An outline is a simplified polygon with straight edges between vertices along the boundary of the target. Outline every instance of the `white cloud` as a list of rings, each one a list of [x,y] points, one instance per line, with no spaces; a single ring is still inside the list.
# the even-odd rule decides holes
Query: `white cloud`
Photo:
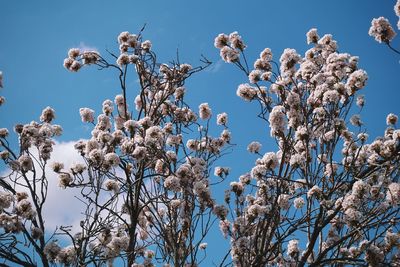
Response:
[[[45,174],[48,181],[48,186],[47,197],[43,207],[42,214],[45,222],[46,230],[50,233],[54,231],[57,227],[74,225],[73,229],[77,229],[76,226],[79,226],[79,222],[82,217],[81,212],[84,212],[84,204],[75,197],[79,195],[79,190],[70,189],[63,189],[58,186],[58,176],[50,167],[53,162],[63,162],[66,170],[74,163],[83,163],[83,160],[79,154],[74,148],[75,141],[70,141],[68,142],[56,142],[53,146],[53,151],[51,154],[51,158],[46,167]],[[26,188],[20,185],[15,187],[17,192],[27,192]],[[1,170],[1,177],[6,177],[10,172],[10,170]],[[39,154],[35,150],[30,151],[36,159]],[[36,170],[40,169],[39,165],[34,161]],[[32,177],[27,176],[32,180]]]
[[[224,62],[221,58],[220,60],[219,60],[206,69],[206,71],[213,73],[217,73],[221,68],[223,66]]]
[[[65,226],[72,226],[72,233],[80,232],[80,221],[85,218],[84,212],[85,212],[86,205],[79,200],[78,197],[82,199],[81,194],[81,189],[75,188],[70,188],[64,189],[58,186],[58,175],[52,171],[50,167],[53,162],[62,162],[66,171],[75,163],[85,163],[80,155],[74,148],[77,141],[70,141],[68,142],[57,142],[53,147],[53,151],[46,170],[47,177],[49,182],[48,189],[48,194],[46,202],[44,206],[43,214],[45,219],[45,223],[47,231],[54,231],[56,227]],[[108,194],[107,193],[100,195],[100,203],[106,201]],[[116,171],[116,175],[120,177],[124,177],[124,172],[118,168]],[[122,201],[118,203],[117,209],[120,209],[122,205]]]
[[[73,189],[63,189],[58,186],[58,175],[50,169],[51,163],[56,162],[63,162],[66,170],[74,163],[83,163],[83,159],[74,148],[75,141],[56,143],[53,147],[53,151],[46,169],[47,178],[49,183],[48,186],[48,193],[43,212],[46,228],[51,231],[62,225],[72,225],[75,227],[79,226],[79,221],[82,216],[81,214],[84,210],[84,204],[74,196],[79,196],[79,190]]]
[[[96,47],[90,46],[86,44],[82,41],[81,41],[78,47],[81,51],[94,51],[98,52],[98,51]]]
[[[47,233],[51,233],[61,226],[71,226],[72,233],[80,232],[80,221],[85,218],[84,212],[85,212],[86,205],[77,198],[81,196],[81,189],[75,188],[62,189],[58,184],[59,183],[58,174],[54,172],[51,168],[52,163],[56,162],[60,162],[64,164],[64,170],[69,170],[72,165],[76,163],[84,163],[84,161],[79,153],[75,150],[74,146],[78,141],[69,141],[67,142],[56,142],[53,146],[53,152],[51,153],[51,157],[47,164],[45,171],[46,177],[48,181],[48,186],[47,197],[43,207],[42,215],[45,221],[45,225]],[[119,177],[124,177],[124,172],[117,167],[115,175]],[[105,192],[100,198],[100,202],[106,201],[108,197],[108,193]],[[16,192],[27,191],[27,189],[21,186],[16,186]],[[119,211],[124,201],[119,201],[116,207]],[[145,185],[150,192],[152,188],[148,180]],[[10,171],[6,170],[1,172],[1,176],[6,176]],[[37,158],[37,152],[32,150],[33,157]],[[35,162],[35,169],[39,171],[40,167]]]

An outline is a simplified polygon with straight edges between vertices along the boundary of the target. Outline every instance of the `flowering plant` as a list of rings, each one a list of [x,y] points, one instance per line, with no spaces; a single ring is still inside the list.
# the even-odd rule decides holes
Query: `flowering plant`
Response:
[[[265,48],[250,68],[245,52],[248,48],[238,32],[217,35],[214,43],[224,61],[237,67],[246,76],[246,81],[237,86],[237,97],[259,106],[258,116],[265,124],[277,150],[263,152],[261,143],[253,140],[246,149],[255,156],[254,166],[229,184],[223,200],[213,196],[211,188],[230,174],[230,168],[215,165],[225,152],[233,147],[227,113],[214,114],[208,103],[201,103],[195,111],[186,101],[186,80],[212,63],[203,57],[200,67],[183,64],[178,59],[167,64],[158,62],[151,41],[143,39],[142,31],[136,34],[122,32],[117,38],[119,50],[106,56],[96,51],[71,48],[64,62],[64,68],[75,73],[89,66],[95,66],[102,70],[116,70],[120,88],[114,100],[105,99],[98,115],[93,107],[82,107],[79,111],[82,121],[91,127],[91,138],[75,143],[75,149],[81,158],[81,163],[69,164],[52,160],[55,138],[63,133],[61,126],[54,124],[55,112],[50,106],[43,110],[38,122],[16,125],[14,130],[18,137],[18,145],[9,144],[9,129],[0,129],[0,157],[7,167],[4,177],[0,177],[0,260],[0,265],[43,266],[121,266],[200,266],[206,257],[207,237],[214,223],[218,223],[222,234],[230,245],[229,251],[224,252],[220,266],[290,266],[359,265],[382,266],[400,263],[399,207],[400,203],[400,133],[397,115],[391,113],[386,118],[387,127],[381,137],[370,140],[360,114],[366,103],[361,93],[368,81],[368,74],[359,67],[359,57],[337,51],[337,43],[329,33],[320,37],[316,29],[311,29],[306,36],[310,48],[303,57],[294,49],[285,49],[277,61],[270,48]],[[49,171],[57,175],[59,188],[76,193],[84,207],[77,225],[61,225],[55,230],[49,228],[44,215],[50,190]],[[373,20],[369,34],[396,51],[390,44],[396,34],[386,18]],[[216,137],[211,135],[214,117],[219,131]],[[137,76],[137,84],[132,85],[126,82],[131,75]],[[396,14],[400,15],[399,0],[395,6]],[[0,96],[0,105],[6,100]]]
[[[285,49],[277,62],[269,48],[264,49],[254,63],[252,69],[248,67],[245,51],[246,46],[238,32],[217,35],[214,46],[219,49],[223,60],[238,67],[248,78],[248,82],[238,86],[237,95],[246,101],[259,103],[260,111],[258,116],[268,124],[271,137],[276,141],[277,151],[261,154],[261,144],[255,141],[248,145],[248,151],[259,156],[251,170],[230,184],[230,188],[225,197],[226,204],[232,212],[227,216],[227,207],[219,214],[221,231],[225,237],[229,237],[231,245],[230,253],[234,266],[303,266],[307,263],[312,266],[367,263],[373,266],[399,261],[398,247],[400,239],[398,231],[399,220],[400,186],[398,182],[400,147],[400,130],[396,128],[398,117],[394,114],[388,114],[384,136],[368,142],[368,136],[358,113],[353,104],[357,104],[359,113],[365,104],[364,97],[358,93],[365,87],[368,77],[366,72],[358,67],[358,57],[337,51],[337,43],[328,33],[320,38],[315,28],[307,32],[307,43],[312,46],[303,57],[293,49]]]

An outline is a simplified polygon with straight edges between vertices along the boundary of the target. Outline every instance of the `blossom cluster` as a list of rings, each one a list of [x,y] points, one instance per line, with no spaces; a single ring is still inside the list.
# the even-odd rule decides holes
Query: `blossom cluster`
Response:
[[[390,23],[388,19],[384,17],[380,17],[378,18],[374,18],[371,22],[371,26],[369,30],[369,35],[373,37],[374,37],[377,42],[382,43],[382,42],[388,44],[392,41],[397,34],[394,30]],[[397,28],[400,29],[400,1],[398,0],[394,6],[394,10],[396,15],[399,19],[397,24]]]
[[[96,51],[82,51],[78,48],[71,48],[68,53],[68,57],[64,59],[64,64],[63,64],[65,68],[72,72],[77,72],[84,65],[89,65],[98,63],[98,62],[101,58],[100,54]]]
[[[220,49],[220,54],[222,59],[226,62],[230,63],[234,63],[238,61],[239,60],[240,52],[244,50],[246,47],[240,35],[236,32],[232,32],[231,34],[227,35],[226,34],[222,34],[218,35],[215,39],[214,45],[215,47]]]

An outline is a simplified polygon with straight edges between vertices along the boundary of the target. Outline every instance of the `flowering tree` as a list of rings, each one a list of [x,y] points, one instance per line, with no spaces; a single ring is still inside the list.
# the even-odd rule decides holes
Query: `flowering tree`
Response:
[[[1,129],[2,158],[10,168],[10,173],[0,181],[10,184],[0,193],[1,227],[0,255],[8,263],[15,263],[26,266],[42,265],[47,266],[56,263],[78,266],[112,264],[115,259],[128,266],[138,266],[140,261],[144,266],[153,266],[152,260],[181,267],[186,264],[193,266],[203,261],[206,243],[202,242],[215,219],[212,215],[215,202],[211,195],[209,178],[211,166],[229,145],[230,135],[226,125],[227,114],[218,114],[218,124],[223,125],[220,137],[211,137],[208,133],[211,110],[207,103],[200,104],[198,115],[184,101],[186,79],[211,64],[203,59],[204,66],[194,68],[176,61],[170,64],[158,64],[149,40],[142,40],[142,36],[123,32],[118,37],[120,55],[111,54],[117,63],[109,62],[96,51],[82,51],[72,48],[64,62],[64,67],[73,72],[79,71],[83,66],[94,65],[102,69],[116,69],[122,91],[113,101],[105,100],[96,123],[93,109],[80,108],[82,122],[93,124],[92,137],[88,140],[80,141],[74,146],[86,163],[66,166],[61,162],[52,162],[51,169],[58,174],[60,186],[67,191],[77,187],[80,191],[79,199],[86,205],[77,233],[73,233],[70,227],[61,226],[54,234],[49,236],[46,231],[45,219],[42,214],[48,192],[46,166],[50,160],[54,135],[61,134],[61,127],[51,124],[55,116],[54,110],[48,107],[43,112],[39,123],[34,122],[27,125],[17,125],[15,129],[20,141],[18,150],[14,153],[7,141],[8,130]],[[134,100],[135,110],[130,109],[126,96],[127,90],[134,90],[126,85],[127,75],[136,74],[139,80],[139,89]],[[55,240],[55,235],[63,235],[69,238],[71,245],[62,248]]]
[[[358,112],[365,106],[364,96],[357,94],[366,84],[368,77],[365,71],[358,68],[358,57],[337,51],[337,42],[328,34],[320,38],[315,28],[307,32],[307,43],[312,45],[303,58],[293,49],[285,49],[278,62],[274,60],[270,48],[263,49],[251,70],[248,66],[244,51],[246,46],[237,32],[217,35],[215,44],[223,60],[236,66],[248,77],[249,82],[238,86],[237,95],[246,101],[259,103],[260,111],[258,116],[268,124],[271,137],[276,141],[277,151],[261,154],[261,144],[255,141],[248,145],[248,151],[259,156],[251,170],[230,184],[230,188],[224,199],[232,213],[227,217],[227,211],[219,213],[221,231],[231,242],[230,253],[234,266],[267,266],[276,265],[285,266],[362,265],[379,266],[400,261],[399,249],[400,186],[398,182],[400,166],[400,130],[395,128],[398,117],[394,114],[388,114],[385,135],[370,142]],[[357,103],[358,110],[352,105]]]
[[[307,32],[307,43],[313,46],[302,56],[293,49],[286,49],[276,62],[269,48],[263,50],[250,69],[245,53],[246,46],[237,32],[217,36],[215,43],[223,60],[234,65],[250,80],[238,86],[237,95],[246,101],[258,103],[260,111],[257,115],[269,127],[271,138],[276,142],[276,152],[261,153],[261,143],[254,141],[248,145],[248,151],[258,157],[253,168],[231,183],[225,194],[225,204],[219,205],[211,193],[211,187],[229,174],[228,167],[214,167],[214,175],[222,179],[216,181],[209,179],[215,163],[231,145],[227,113],[217,114],[216,119],[222,133],[214,138],[209,133],[212,111],[207,103],[200,104],[196,112],[185,102],[186,80],[211,64],[204,58],[202,66],[194,68],[177,60],[167,64],[158,63],[150,41],[144,40],[141,31],[137,34],[123,32],[118,36],[119,52],[104,56],[95,51],[70,50],[63,64],[69,71],[76,72],[87,66],[116,71],[121,90],[113,101],[106,99],[102,105],[102,112],[96,118],[94,110],[86,107],[79,110],[83,122],[93,126],[90,139],[80,141],[74,146],[84,162],[70,166],[50,160],[55,138],[62,133],[61,126],[53,124],[55,113],[50,106],[43,111],[39,122],[14,126],[19,141],[17,146],[10,144],[7,129],[0,129],[1,158],[9,169],[0,181],[0,265],[43,266],[61,265],[70,266],[154,266],[161,263],[165,266],[196,266],[202,263],[207,245],[204,241],[214,222],[218,221],[222,233],[230,242],[230,250],[223,254],[220,266],[289,266],[358,265],[383,266],[390,263],[399,264],[400,186],[398,182],[400,166],[400,130],[396,128],[398,116],[389,113],[384,135],[370,142],[359,114],[366,103],[359,93],[366,84],[368,77],[365,71],[358,68],[358,57],[338,52],[336,42],[329,33],[320,38],[315,28]],[[43,215],[49,190],[49,166],[58,176],[60,187],[78,192],[77,196],[84,205],[79,225],[70,226],[62,225],[51,233]],[[135,86],[128,86],[127,80],[133,74],[139,81]],[[127,92],[135,92],[135,99],[127,99]],[[392,38],[382,37],[387,45]]]

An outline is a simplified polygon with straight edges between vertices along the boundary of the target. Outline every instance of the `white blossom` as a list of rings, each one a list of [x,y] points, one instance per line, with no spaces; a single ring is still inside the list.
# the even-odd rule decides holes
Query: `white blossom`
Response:
[[[395,32],[387,19],[383,17],[378,17],[380,18],[374,18],[371,22],[371,26],[369,30],[369,35],[375,38],[375,40],[379,42],[380,43],[385,42],[383,43],[388,43],[396,36],[396,32]]]
[[[223,112],[225,113],[218,114],[217,117],[217,124],[220,125],[226,125],[228,120],[228,116],[227,113]]]
[[[259,153],[259,149],[260,150],[262,145],[258,142],[254,141],[252,142],[247,146],[247,150],[251,153]]]
[[[306,35],[307,37],[307,44],[316,43],[318,43],[319,37],[318,32],[317,34],[317,29],[315,28],[313,28],[309,30]]]
[[[208,104],[209,103],[202,103],[201,105],[200,103],[199,110],[199,115],[201,119],[206,120],[210,118],[212,113],[211,114],[211,110]]]
[[[288,242],[287,249],[287,255],[293,258],[294,258],[298,255],[299,255],[300,250],[299,249],[299,241],[297,240],[291,240]]]
[[[398,120],[398,116],[392,113],[391,113],[387,115],[386,121],[387,125],[392,125],[396,124]]]
[[[257,93],[256,88],[253,87],[248,84],[240,84],[238,88],[236,94],[240,97],[246,101],[250,101],[254,99],[256,97]]]
[[[80,110],[79,110],[82,121],[83,123],[88,122],[93,123],[94,121],[94,110],[87,108],[80,108]]]
[[[299,198],[295,198],[293,203],[295,208],[297,209],[301,209],[304,206],[305,202],[303,198],[301,197],[297,197]]]

